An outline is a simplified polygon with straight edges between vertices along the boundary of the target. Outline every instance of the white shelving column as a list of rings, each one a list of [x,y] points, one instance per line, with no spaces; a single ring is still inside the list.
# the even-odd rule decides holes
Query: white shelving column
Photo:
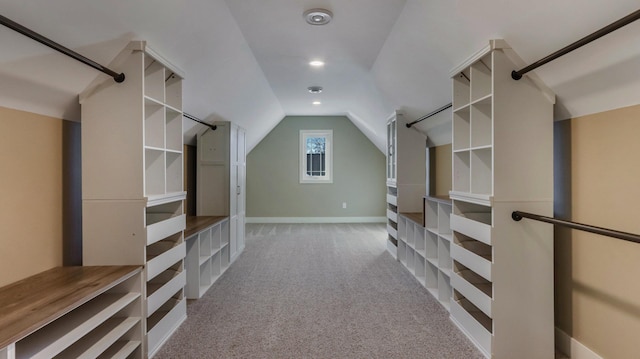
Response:
[[[109,66],[126,75],[124,83],[116,83],[110,78],[99,77],[80,96],[82,111],[83,244],[83,264],[88,265],[144,265],[147,355],[152,356],[186,317],[186,301],[184,294],[186,275],[184,268],[185,246],[183,235],[185,220],[183,204],[186,194],[183,189],[182,83],[183,73],[148,47],[144,41],[133,41],[117,57]]]
[[[205,129],[198,134],[197,209],[197,216],[229,216],[229,234],[228,238],[229,246],[222,249],[224,260],[232,263],[238,257],[245,247],[246,186],[246,131],[234,123],[223,121],[215,123],[217,130]]]
[[[451,279],[453,294],[450,317],[489,358],[554,358],[553,236],[552,226],[544,223],[516,224],[511,218],[511,211],[521,210],[552,216],[553,204],[553,111],[554,95],[533,74],[518,81],[511,80],[510,72],[524,64],[503,40],[492,40],[488,45],[451,73],[453,80],[453,182],[450,194],[453,204],[450,226],[453,232],[450,254],[453,260]]]
[[[400,258],[406,254],[406,247],[401,247],[403,243],[398,242],[398,236],[401,231],[398,214],[403,213],[422,213],[422,199],[426,192],[426,137],[414,129],[407,128],[402,113],[396,112],[387,120],[387,147],[386,160],[387,192],[387,228],[388,234],[387,249],[393,256],[402,261],[408,257]],[[400,249],[404,253],[399,253]]]

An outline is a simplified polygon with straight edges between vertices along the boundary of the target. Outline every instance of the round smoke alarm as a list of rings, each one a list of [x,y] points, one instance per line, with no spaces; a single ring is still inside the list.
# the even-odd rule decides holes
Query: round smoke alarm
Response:
[[[329,10],[323,9],[313,9],[305,11],[303,15],[307,23],[314,25],[324,25],[330,22],[332,19],[333,14]]]

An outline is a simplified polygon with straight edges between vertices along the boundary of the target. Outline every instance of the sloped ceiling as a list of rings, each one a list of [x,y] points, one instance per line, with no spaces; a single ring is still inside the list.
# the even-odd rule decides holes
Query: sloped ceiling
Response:
[[[163,0],[147,1],[115,0],[108,1],[86,0],[0,0],[0,14],[36,31],[102,64],[108,64],[131,39],[146,40],[150,46],[185,72],[183,107],[185,111],[202,119],[235,121],[247,129],[250,150],[286,115],[347,115],[380,149],[384,149],[386,120],[396,108],[405,113],[408,120],[414,120],[450,102],[451,94],[449,71],[493,38],[503,38],[528,64],[640,8],[637,0],[590,0],[539,1],[469,0],[440,1],[426,0]],[[557,95],[556,118],[563,119],[640,103],[640,21],[637,21],[535,71]],[[0,105],[72,120],[80,120],[77,96],[94,78],[103,75],[0,25]],[[450,112],[446,111],[419,124],[417,128],[426,133],[435,145],[450,142]],[[334,13],[334,20],[326,26],[310,26],[301,18],[304,10],[324,7]],[[190,142],[199,125],[184,119],[185,139]],[[312,69],[306,64],[316,57],[326,61],[324,69]],[[315,97],[305,89],[313,85],[323,86],[324,91]],[[311,105],[312,100],[322,100],[321,106]]]

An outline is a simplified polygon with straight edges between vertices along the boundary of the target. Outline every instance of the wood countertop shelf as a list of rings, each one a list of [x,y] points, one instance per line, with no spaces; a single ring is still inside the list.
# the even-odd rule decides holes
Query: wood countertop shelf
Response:
[[[223,221],[228,219],[228,216],[188,216],[186,219],[186,227],[184,233],[184,239],[188,238],[194,234],[199,232],[215,224]]]
[[[82,305],[94,298],[135,275],[143,269],[139,266],[86,266],[82,267],[57,267],[0,288],[0,349],[18,341]]]

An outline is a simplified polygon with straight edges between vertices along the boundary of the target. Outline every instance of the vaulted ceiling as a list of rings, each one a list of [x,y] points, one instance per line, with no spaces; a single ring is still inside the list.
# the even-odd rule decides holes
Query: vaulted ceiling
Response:
[[[250,150],[286,115],[346,115],[383,151],[385,140],[385,122],[395,109],[401,110],[409,120],[414,120],[450,102],[451,94],[449,71],[494,38],[505,39],[528,64],[637,10],[638,0],[563,0],[484,0],[167,0],[142,1],[122,0],[99,1],[94,0],[0,0],[0,14],[29,28],[106,66],[131,39],[146,40],[151,47],[184,71],[183,110],[204,120],[231,120],[246,128]],[[556,119],[564,119],[640,103],[640,20],[536,70],[536,74],[557,94]],[[100,73],[0,25],[0,105],[72,120],[80,120],[77,96]],[[437,145],[450,141],[450,112],[446,111],[418,125]],[[305,10],[320,7],[333,11],[333,21],[325,26],[309,26],[301,16]],[[185,137],[189,142],[199,125],[184,119]],[[310,68],[308,61],[321,58],[327,64],[321,69]],[[323,86],[323,92],[316,95],[308,93],[307,86]],[[311,105],[317,99],[322,105]]]

